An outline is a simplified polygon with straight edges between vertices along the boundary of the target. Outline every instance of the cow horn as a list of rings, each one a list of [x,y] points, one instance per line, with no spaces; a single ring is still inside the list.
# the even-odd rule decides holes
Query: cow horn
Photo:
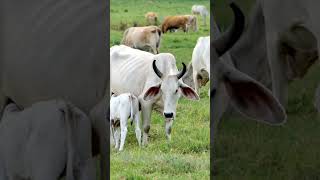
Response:
[[[153,63],[153,69],[157,76],[161,79],[163,75],[159,70],[156,65],[156,60],[154,60]]]
[[[182,61],[183,68],[181,72],[180,71],[178,75],[177,73],[177,77],[179,80],[182,76],[183,78],[183,76],[186,72],[186,66]]]
[[[237,41],[240,37],[242,33],[244,28],[245,20],[244,16],[240,8],[233,2],[229,4],[232,9],[234,14],[234,22],[227,32],[223,33],[219,38],[213,41],[211,45],[216,49],[216,53],[217,52],[219,57],[222,55],[232,47]]]

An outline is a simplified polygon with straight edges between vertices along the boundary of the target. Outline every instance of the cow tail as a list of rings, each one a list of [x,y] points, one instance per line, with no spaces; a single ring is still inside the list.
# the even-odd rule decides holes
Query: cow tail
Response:
[[[133,111],[133,96],[131,95],[129,95],[130,104],[130,108],[131,110],[130,111],[131,115],[130,113],[131,121],[131,127],[132,125],[134,120],[133,115],[134,114]]]
[[[75,180],[74,171],[73,166],[74,168],[74,164],[73,164],[75,159],[74,154],[75,154],[74,145],[74,140],[72,124],[73,122],[71,118],[70,119],[71,114],[71,110],[68,105],[66,105],[64,110],[65,114],[65,119],[67,139],[67,154],[66,173],[66,180]]]

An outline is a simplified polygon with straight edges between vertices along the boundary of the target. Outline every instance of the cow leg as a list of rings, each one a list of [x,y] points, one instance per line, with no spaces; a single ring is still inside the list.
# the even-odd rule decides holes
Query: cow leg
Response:
[[[142,104],[142,109],[143,125],[143,137],[142,144],[143,146],[148,144],[148,139],[150,127],[150,122],[152,107],[151,105],[143,105],[143,102]]]
[[[117,151],[119,147],[120,135],[120,127],[116,127],[115,130],[114,134],[115,138],[115,149],[117,149]]]
[[[139,112],[135,115],[134,119],[135,117],[135,132],[136,136],[139,146],[141,146],[141,134],[140,123]]]
[[[121,131],[120,136],[121,138],[119,151],[122,151],[123,150],[126,137],[127,133],[127,121],[128,121],[126,117],[124,118],[125,117],[121,117],[120,120],[120,127]]]

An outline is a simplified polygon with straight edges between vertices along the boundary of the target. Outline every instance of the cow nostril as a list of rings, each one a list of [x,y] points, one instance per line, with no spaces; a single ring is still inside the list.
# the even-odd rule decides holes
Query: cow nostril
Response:
[[[173,117],[173,113],[164,113],[165,118],[172,118]]]

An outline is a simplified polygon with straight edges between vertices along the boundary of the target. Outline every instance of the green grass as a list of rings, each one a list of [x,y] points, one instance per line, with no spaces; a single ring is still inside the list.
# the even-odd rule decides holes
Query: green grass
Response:
[[[284,179],[293,180],[313,180],[320,179],[320,120],[313,105],[315,89],[319,81],[320,74],[319,65],[315,65],[303,79],[292,82],[289,87],[289,104],[287,110],[288,116],[287,123],[279,127],[274,127],[243,118],[238,115],[224,117],[219,125],[215,140],[215,166],[216,174],[214,178],[218,180],[271,180],[280,180]],[[216,14],[218,23],[228,25],[232,16],[231,10],[224,11],[227,7],[221,0],[216,1],[219,7]],[[250,9],[252,4],[246,1],[238,1],[243,9]]]
[[[149,143],[147,147],[139,148],[134,133],[134,127],[129,126],[124,151],[119,153],[112,148],[111,155],[111,179],[209,179],[209,172],[210,164],[209,160],[210,138],[210,130],[209,126],[210,122],[209,107],[210,102],[207,94],[209,82],[207,86],[201,89],[201,101],[191,101],[181,98],[177,107],[177,115],[172,128],[172,133],[171,142],[167,141],[165,136],[164,123],[163,117],[155,111],[152,115]],[[165,16],[169,15],[190,14],[192,5],[196,3],[206,5],[209,9],[209,1],[169,0],[153,1],[137,0],[133,1],[117,0],[111,0],[110,5],[111,19],[110,42],[110,46],[115,45],[120,43],[125,27],[131,27],[134,23],[140,26],[146,25],[144,14],[149,11],[157,12],[161,21]],[[161,43],[160,52],[168,52],[173,54],[177,61],[178,68],[182,67],[181,62],[188,64],[191,60],[192,52],[197,40],[201,36],[208,36],[210,32],[209,26],[202,26],[202,21],[198,19],[200,27],[198,32],[194,32],[184,33],[180,31],[176,33],[165,33]],[[207,18],[207,25],[211,21]]]

